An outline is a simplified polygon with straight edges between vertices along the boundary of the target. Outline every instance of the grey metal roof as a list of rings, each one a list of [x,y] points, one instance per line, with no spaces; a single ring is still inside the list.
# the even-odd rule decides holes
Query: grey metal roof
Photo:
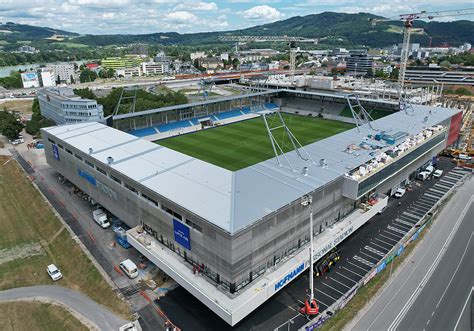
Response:
[[[280,167],[275,158],[267,160],[240,170],[233,172],[145,140],[97,123],[87,123],[53,127],[45,129],[52,135],[72,145],[85,153],[89,153],[89,148],[93,149],[92,157],[107,165],[107,157],[112,156],[114,161],[111,167],[202,218],[232,234],[236,233],[271,213],[345,174],[351,170],[371,160],[370,150],[358,150],[357,153],[349,154],[344,151],[348,145],[361,143],[368,133],[375,133],[364,126],[360,132],[355,128],[305,146],[306,150],[316,163],[310,164],[298,158],[294,151],[286,154],[297,171],[293,171],[284,161]],[[438,124],[456,114],[460,110],[414,105],[415,115],[411,116],[401,111],[372,122],[372,126],[378,131],[384,130],[403,131],[416,135],[425,128]],[[319,164],[319,160],[325,158],[328,168],[322,168]],[[303,167],[308,167],[308,172],[306,176],[301,175]],[[427,116],[427,123],[423,122]]]

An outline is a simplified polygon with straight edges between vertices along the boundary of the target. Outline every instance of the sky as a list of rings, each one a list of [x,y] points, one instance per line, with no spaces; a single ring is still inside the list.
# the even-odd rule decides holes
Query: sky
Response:
[[[177,32],[181,33],[234,30],[285,19],[298,15],[302,16],[329,11],[352,13],[367,12],[386,17],[394,17],[399,14],[422,11],[432,11],[473,8],[474,0],[415,0],[411,1],[401,0],[380,1],[364,0],[301,0],[297,1],[285,0],[229,0],[225,1],[217,0],[212,1],[204,0],[183,1],[175,0],[0,0],[0,22],[11,22],[49,27],[84,34],[136,34],[160,32]],[[457,18],[473,19],[472,15]]]

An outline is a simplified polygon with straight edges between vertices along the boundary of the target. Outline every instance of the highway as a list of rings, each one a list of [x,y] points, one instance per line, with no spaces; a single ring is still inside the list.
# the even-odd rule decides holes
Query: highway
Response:
[[[470,304],[474,282],[474,261],[472,257],[474,253],[474,182],[471,178],[460,189],[442,211],[422,241],[392,277],[391,281],[364,311],[360,313],[347,329],[358,330],[470,330]]]

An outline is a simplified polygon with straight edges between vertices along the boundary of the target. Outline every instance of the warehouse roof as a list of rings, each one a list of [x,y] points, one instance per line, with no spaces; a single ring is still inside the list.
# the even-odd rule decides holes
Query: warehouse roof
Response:
[[[306,150],[315,162],[314,164],[303,161],[293,151],[285,154],[297,171],[293,171],[284,161],[280,167],[275,158],[270,159],[240,170],[233,172],[98,123],[86,123],[53,127],[45,129],[50,134],[89,154],[92,147],[92,157],[107,165],[107,157],[114,158],[111,167],[175,203],[215,225],[232,234],[241,230],[269,214],[343,175],[353,169],[373,159],[370,150],[360,150],[351,154],[344,152],[348,145],[361,143],[368,133],[375,133],[365,126],[360,132],[355,128],[305,146]],[[438,124],[456,114],[458,110],[418,105],[414,105],[415,115],[408,115],[403,112],[398,112],[372,122],[372,126],[378,131],[402,131],[412,134],[417,134],[425,128]],[[320,167],[319,159],[325,159],[328,167]],[[302,174],[303,167],[308,167],[307,175]]]

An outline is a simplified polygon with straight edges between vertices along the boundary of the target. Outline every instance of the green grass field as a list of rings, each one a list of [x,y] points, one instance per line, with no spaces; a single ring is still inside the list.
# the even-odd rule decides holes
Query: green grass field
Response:
[[[178,151],[224,168],[235,171],[274,157],[274,153],[262,117],[219,127],[157,141],[158,144]],[[283,114],[286,124],[303,146],[355,127],[351,124],[318,118],[306,117],[297,115]],[[273,134],[285,152],[292,150],[291,143],[282,129],[273,130]],[[274,115],[268,118],[269,124],[272,128],[279,126],[278,118]]]
[[[388,110],[373,108],[374,109],[368,108],[366,108],[366,110],[374,120],[384,117],[388,115],[393,114],[393,112]],[[352,117],[352,114],[350,109],[347,105],[342,111],[340,114],[340,116],[348,117]]]

